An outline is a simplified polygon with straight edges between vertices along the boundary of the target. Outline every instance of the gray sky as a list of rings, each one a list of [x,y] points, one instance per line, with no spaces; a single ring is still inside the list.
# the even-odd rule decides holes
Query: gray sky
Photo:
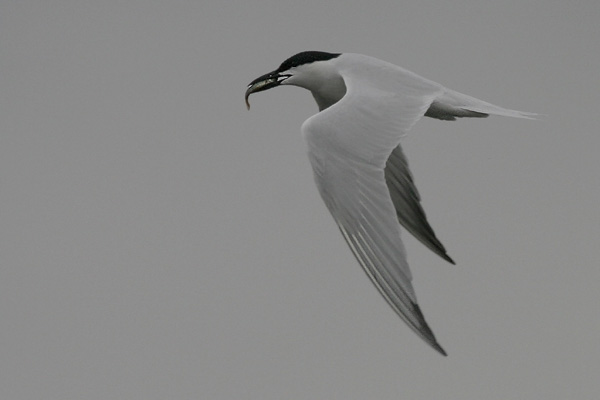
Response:
[[[600,53],[598,49],[600,5],[597,1],[562,2],[545,0],[364,2],[320,1],[3,1],[0,12],[0,399],[541,399],[595,399],[600,391],[599,243]],[[427,119],[418,123],[403,142],[431,224],[458,266],[448,265],[408,235],[404,234],[421,308],[449,357],[441,357],[414,335],[388,307],[356,263],[316,192],[299,125],[317,109],[309,93],[298,88],[281,88],[252,96],[252,112],[246,112],[242,96],[249,81],[277,67],[284,59],[302,50],[363,53],[395,63],[451,88],[505,107],[547,114],[540,122],[497,117],[449,123]]]

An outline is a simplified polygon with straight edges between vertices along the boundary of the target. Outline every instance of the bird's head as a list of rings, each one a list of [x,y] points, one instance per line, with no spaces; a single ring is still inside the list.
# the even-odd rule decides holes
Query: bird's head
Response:
[[[340,55],[340,53],[331,53],[316,51],[306,51],[297,54],[287,59],[275,70],[259,77],[251,82],[248,86],[245,95],[246,106],[250,110],[249,98],[250,94],[270,89],[280,85],[291,85],[303,87],[311,91],[319,104],[319,97],[323,91],[326,95],[334,94],[338,97],[335,101],[339,100],[345,92],[345,87],[341,78],[333,66],[332,61]],[[342,89],[331,88],[328,86],[339,86],[343,87],[343,93],[337,93]]]

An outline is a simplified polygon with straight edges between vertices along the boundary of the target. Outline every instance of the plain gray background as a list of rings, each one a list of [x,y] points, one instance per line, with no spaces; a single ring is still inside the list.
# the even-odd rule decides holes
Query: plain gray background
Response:
[[[599,200],[600,4],[595,0],[570,2],[545,0],[328,2],[316,1],[3,1],[0,13],[0,399],[594,399],[600,394]],[[405,233],[417,294],[426,317],[450,357],[443,358],[418,339],[388,307],[356,263],[316,192],[299,125],[317,110],[310,93],[296,88],[281,88],[252,96],[252,112],[247,112],[242,99],[247,84],[301,50],[364,53],[400,65],[451,88],[506,107],[546,114],[539,122],[498,117],[452,122],[421,120],[403,142],[432,226],[458,265],[450,266]]]

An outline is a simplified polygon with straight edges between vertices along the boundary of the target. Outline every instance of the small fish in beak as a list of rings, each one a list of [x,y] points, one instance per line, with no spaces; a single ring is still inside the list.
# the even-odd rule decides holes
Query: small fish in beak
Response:
[[[292,75],[282,75],[275,71],[264,75],[256,79],[249,84],[247,89],[245,93],[245,100],[248,111],[250,109],[249,98],[250,94],[266,90],[280,85],[284,81]]]

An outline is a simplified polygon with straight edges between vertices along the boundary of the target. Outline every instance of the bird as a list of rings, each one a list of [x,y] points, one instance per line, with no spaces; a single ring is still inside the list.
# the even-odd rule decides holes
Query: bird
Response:
[[[320,111],[307,119],[301,127],[316,185],[321,197],[356,259],[380,293],[395,312],[417,335],[443,356],[447,355],[427,323],[417,301],[404,245],[401,239],[401,226],[433,252],[451,264],[455,264],[429,224],[420,202],[421,198],[399,141],[423,116],[451,122],[459,118],[482,118],[495,115],[519,118],[534,119],[537,114],[507,109],[452,90],[398,66],[369,56],[351,53],[332,53],[320,51],[303,51],[287,59],[276,69],[253,80],[247,87],[245,94],[246,107],[250,110],[249,95],[280,86],[295,86],[310,90]]]

